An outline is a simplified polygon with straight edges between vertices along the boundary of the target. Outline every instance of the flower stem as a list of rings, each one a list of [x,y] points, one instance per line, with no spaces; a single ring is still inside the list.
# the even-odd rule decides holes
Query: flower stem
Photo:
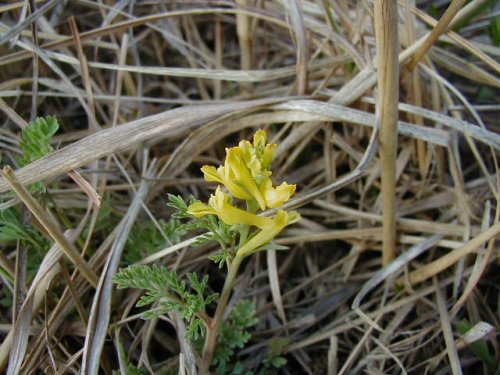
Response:
[[[207,326],[207,332],[204,345],[203,354],[199,370],[199,375],[205,375],[209,374],[209,369],[215,349],[217,337],[220,325],[222,321],[224,312],[230,297],[243,257],[236,255],[229,267],[227,279],[226,278],[216,310],[215,314],[211,321]]]

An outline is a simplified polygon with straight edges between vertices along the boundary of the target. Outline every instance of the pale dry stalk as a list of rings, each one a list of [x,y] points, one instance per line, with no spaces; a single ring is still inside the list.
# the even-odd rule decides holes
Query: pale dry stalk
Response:
[[[381,192],[383,199],[383,266],[387,265],[395,256],[396,231],[395,210],[395,201],[397,141],[397,136],[399,77],[398,47],[397,1],[393,0],[388,1],[376,0],[374,9],[375,25],[375,32],[377,52],[378,104],[378,121],[380,128],[380,136]]]
[[[237,27],[237,33],[240,46],[241,55],[240,56],[240,65],[241,69],[247,71],[252,68],[252,43],[251,20],[249,15],[244,13],[237,13],[236,17]],[[246,82],[241,84],[243,91],[250,92],[251,90],[251,83]],[[237,0],[237,4],[243,7],[248,6],[248,0]]]
[[[452,2],[442,17],[416,53],[414,55],[412,59],[408,65],[408,69],[413,70],[416,66],[420,60],[426,53],[435,43],[440,36],[445,32],[455,16],[459,11],[462,7],[466,0],[453,0]]]

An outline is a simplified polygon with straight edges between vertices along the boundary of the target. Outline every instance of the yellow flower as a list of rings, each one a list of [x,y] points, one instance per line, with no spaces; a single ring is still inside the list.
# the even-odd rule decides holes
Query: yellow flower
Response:
[[[258,184],[260,184],[263,180],[271,175],[269,168],[277,148],[277,144],[266,144],[267,134],[264,130],[259,130],[254,134],[253,144],[253,148],[249,141],[245,140],[241,141],[238,146],[241,150],[243,159],[247,165]]]
[[[253,144],[254,144],[255,154],[259,160],[263,170],[268,170],[277,148],[277,144],[266,144],[267,140],[267,135],[266,131],[262,130],[258,130],[254,135]]]
[[[284,202],[288,201],[295,192],[296,186],[283,183],[279,186],[273,187],[270,177],[272,173],[270,169],[271,162],[277,149],[277,144],[266,144],[267,138],[267,133],[263,130],[258,130],[255,134],[253,140],[253,146],[249,141],[245,140],[241,141],[237,147],[227,148],[225,164],[216,169],[214,166],[206,166],[202,167],[205,180],[217,182],[224,185],[232,195],[236,198],[248,201],[255,201],[261,210],[280,207]]]
[[[285,202],[289,200],[291,196],[295,193],[296,188],[296,184],[290,185],[285,182],[278,186],[274,188],[270,179],[266,179],[263,183],[260,188],[261,192],[264,196],[267,206],[271,208],[276,208],[282,206]]]
[[[273,226],[267,229],[263,229],[253,237],[237,251],[237,256],[245,257],[253,253],[254,251],[270,242],[272,240],[288,225],[294,223],[300,219],[300,214],[294,211],[288,212],[280,209],[272,220]]]
[[[235,183],[240,187],[254,199],[255,199],[262,210],[266,210],[266,205],[265,200],[260,191],[247,165],[244,161],[242,155],[242,150],[238,147],[227,149],[226,164],[225,168],[229,167],[232,173],[235,177]]]
[[[201,169],[204,174],[205,181],[209,181],[218,182],[224,185],[234,197],[240,199],[245,200],[249,200],[253,197],[249,194],[235,182],[235,178],[231,170],[228,166],[221,166],[217,169],[212,166],[205,165]]]
[[[231,204],[228,196],[220,190],[220,186],[216,190],[215,195],[212,195],[207,205],[201,202],[197,202],[188,206],[188,213],[196,217],[201,217],[210,214],[216,215],[225,223],[229,225],[245,224],[263,229],[270,229],[274,224],[272,219],[267,217],[259,216],[233,206]]]
[[[288,212],[280,209],[272,218],[259,216],[254,213],[256,209],[279,208],[295,194],[296,185],[291,185],[285,182],[278,186],[273,186],[270,168],[271,163],[277,148],[276,144],[267,144],[267,133],[263,130],[258,130],[253,137],[253,144],[245,140],[241,141],[238,146],[226,149],[226,159],[224,165],[217,168],[210,166],[202,167],[205,180],[217,182],[225,186],[232,196],[246,201],[247,205],[246,211],[232,205],[229,196],[222,191],[220,185],[216,190],[215,194],[211,196],[207,204],[196,202],[188,207],[188,212],[195,217],[200,217],[211,214],[216,215],[225,223],[229,225],[235,225],[242,224],[258,228],[249,239],[236,253],[240,256],[245,257],[273,240],[286,226],[299,220],[300,216],[296,211]]]

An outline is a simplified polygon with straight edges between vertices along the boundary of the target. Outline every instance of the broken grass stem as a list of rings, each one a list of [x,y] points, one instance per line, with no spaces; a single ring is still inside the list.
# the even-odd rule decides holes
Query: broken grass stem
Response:
[[[50,217],[45,211],[38,201],[34,199],[25,187],[17,181],[11,167],[9,166],[5,166],[2,172],[6,180],[13,191],[28,208],[38,220],[47,232],[52,240],[56,242],[65,254],[82,273],[92,286],[96,287],[98,282],[98,277],[79,253],[72,243],[70,243]]]

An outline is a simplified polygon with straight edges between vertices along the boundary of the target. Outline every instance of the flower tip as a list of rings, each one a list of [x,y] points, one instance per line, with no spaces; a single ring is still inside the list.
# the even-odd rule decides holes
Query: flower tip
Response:
[[[292,224],[298,222],[301,218],[301,214],[296,211],[292,211],[288,212],[288,224]]]
[[[187,212],[197,218],[210,214],[211,214],[215,213],[213,209],[207,205],[201,202],[196,202],[188,206]]]
[[[208,181],[220,182],[220,177],[218,176],[216,168],[214,166],[206,165],[201,168],[201,170],[204,174],[204,178],[207,182]]]
[[[267,137],[267,133],[265,130],[261,129],[259,129],[254,135],[253,139],[254,147],[256,147],[256,148],[260,146],[263,147],[266,145]]]

